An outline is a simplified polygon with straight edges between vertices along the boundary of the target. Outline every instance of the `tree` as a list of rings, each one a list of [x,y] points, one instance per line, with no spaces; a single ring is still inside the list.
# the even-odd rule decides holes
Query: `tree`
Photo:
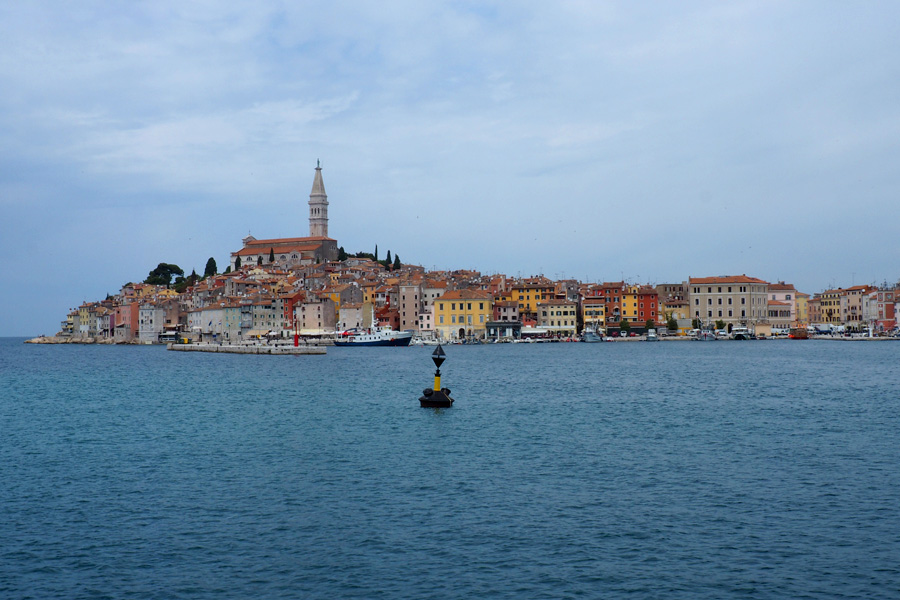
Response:
[[[721,329],[725,329],[726,325],[725,322],[721,320],[717,320],[715,323],[716,329],[721,330]]]
[[[275,260],[274,247],[270,248],[269,262],[273,264]]]
[[[212,276],[217,274],[217,267],[215,259],[212,257],[210,257],[207,262],[204,272],[204,278]]]
[[[671,313],[666,314],[667,329],[675,333],[678,329],[678,325],[677,321]]]
[[[149,272],[148,276],[144,283],[155,285],[170,285],[173,275],[179,275],[183,276],[184,272],[181,268],[174,264],[163,263],[159,263],[157,267]]]
[[[386,264],[390,264],[392,263],[392,259],[391,252],[389,249],[387,252],[386,260],[385,258]]]
[[[232,270],[230,265],[229,265],[224,272],[224,274],[229,274],[231,271]]]
[[[240,270],[241,268],[241,257],[239,256],[237,256],[235,260],[235,270]]]
[[[374,254],[374,259],[377,263],[378,261],[378,247],[376,243]]]
[[[692,328],[695,329],[700,329],[702,324],[701,323],[700,319],[696,318],[692,320]]]
[[[623,318],[619,323],[620,332],[624,334],[626,334],[631,331],[630,330],[630,324],[627,320]]]
[[[653,319],[648,319],[645,323],[645,329],[649,330],[650,329],[654,329],[655,327],[655,323]]]
[[[338,261],[343,261],[347,260],[348,256],[343,246],[340,246],[338,250]]]
[[[394,270],[398,270],[402,267],[402,263],[401,263],[398,255],[395,255],[393,264]]]
[[[262,266],[263,262],[263,259],[261,255],[259,255],[257,261],[257,266]]]

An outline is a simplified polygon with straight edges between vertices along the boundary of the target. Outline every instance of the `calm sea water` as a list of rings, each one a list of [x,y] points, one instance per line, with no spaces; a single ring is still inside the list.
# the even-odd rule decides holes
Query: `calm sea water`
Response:
[[[527,344],[447,348],[443,382],[458,400],[450,410],[420,409],[417,398],[432,382],[431,348],[331,348],[320,357],[268,357],[171,353],[159,347],[36,346],[2,338],[0,352],[0,598],[188,598],[900,598],[900,343],[797,341],[631,344]]]

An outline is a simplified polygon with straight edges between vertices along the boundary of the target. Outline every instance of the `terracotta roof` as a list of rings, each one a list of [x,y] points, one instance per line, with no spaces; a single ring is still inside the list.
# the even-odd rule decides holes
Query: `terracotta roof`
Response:
[[[741,283],[764,284],[768,284],[765,281],[744,275],[738,275],[734,276],[725,276],[698,278],[689,278],[689,284],[707,285],[712,284],[737,284]]]
[[[314,236],[312,237],[282,238],[259,240],[254,240],[247,243],[245,247],[256,246],[264,246],[312,243],[310,242],[334,241],[334,239],[321,236]]]
[[[437,299],[442,300],[472,299],[475,300],[492,300],[492,295],[488,292],[480,290],[461,289],[459,290],[451,290],[446,292]]]

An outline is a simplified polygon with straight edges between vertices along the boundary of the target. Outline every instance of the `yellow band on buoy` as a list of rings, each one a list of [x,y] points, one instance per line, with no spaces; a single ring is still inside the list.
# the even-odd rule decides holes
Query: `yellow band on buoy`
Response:
[[[441,389],[440,384],[441,379],[439,375],[436,375],[434,381],[434,388],[433,386],[434,391],[438,391]]]

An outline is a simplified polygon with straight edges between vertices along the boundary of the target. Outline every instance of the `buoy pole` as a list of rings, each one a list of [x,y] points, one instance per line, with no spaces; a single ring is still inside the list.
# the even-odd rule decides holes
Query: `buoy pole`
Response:
[[[433,390],[440,390],[441,388],[441,378],[440,369],[438,368],[435,373]]]

